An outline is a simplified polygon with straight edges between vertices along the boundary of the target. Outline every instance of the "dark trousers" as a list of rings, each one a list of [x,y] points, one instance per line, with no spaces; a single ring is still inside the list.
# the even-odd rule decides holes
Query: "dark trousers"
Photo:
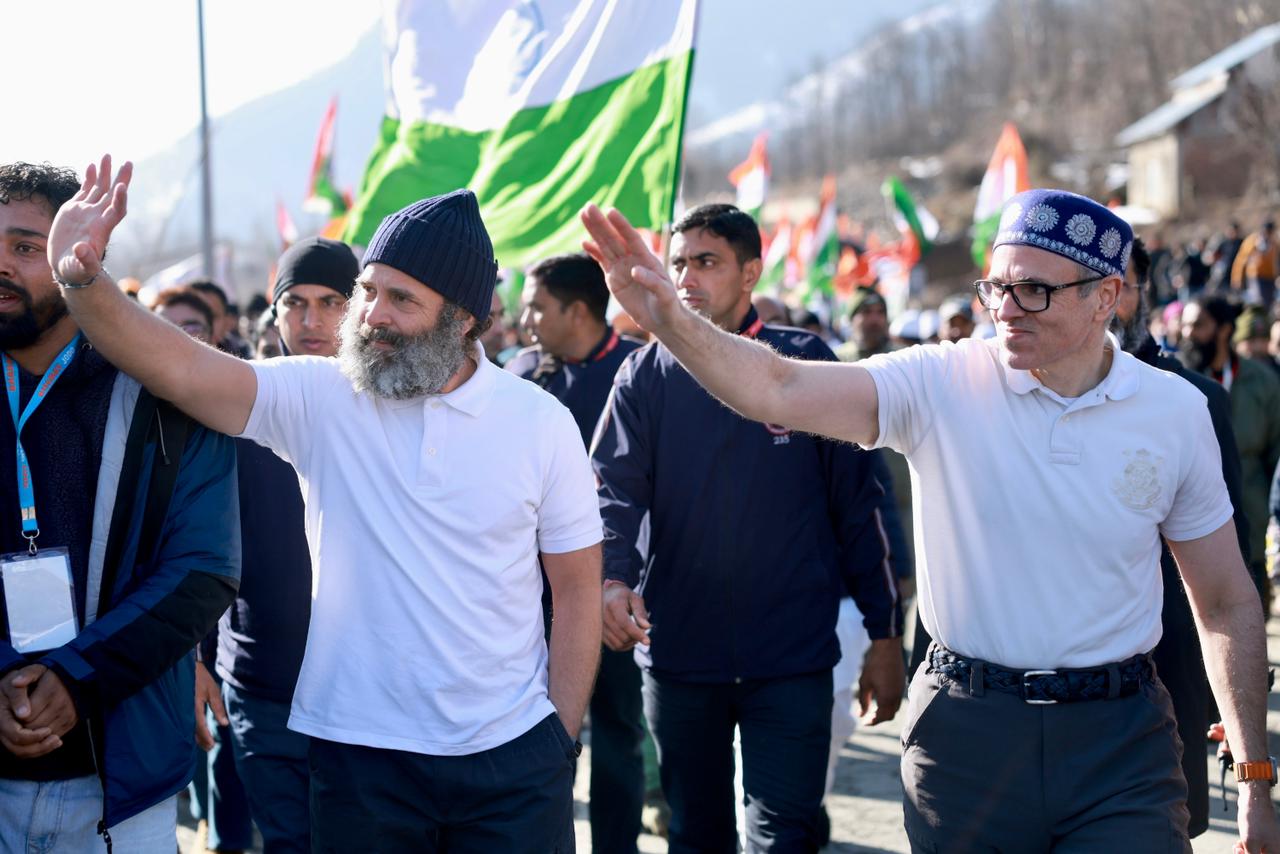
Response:
[[[223,697],[230,724],[231,741],[237,769],[248,799],[250,810],[262,836],[264,854],[306,854],[311,851],[310,839],[308,737],[286,728],[291,704],[272,701],[235,688],[224,681]]]
[[[312,841],[315,852],[446,852],[450,854],[505,852],[535,854],[570,854],[574,851],[572,786],[575,746],[554,712],[520,737],[492,749],[464,756],[435,756],[310,739]]]
[[[912,680],[902,735],[905,827],[913,852],[1066,852],[1129,851],[1189,852],[1187,791],[1180,767],[1181,747],[1167,691],[1157,679],[1126,698],[1031,706],[1018,696],[955,683],[924,665]]]
[[[640,831],[645,789],[643,746],[645,734],[641,693],[641,675],[631,652],[616,652],[606,649],[602,653],[598,676],[590,702],[591,735],[589,810],[593,854],[635,854]]]
[[[670,853],[735,854],[737,841],[733,784],[734,772],[733,742],[735,726],[739,728],[747,809],[746,852],[814,852],[818,850],[818,824],[828,758],[832,702],[832,674],[829,669],[820,673],[730,684],[685,683],[643,673],[644,708],[656,744],[662,786],[671,810],[669,849]]]

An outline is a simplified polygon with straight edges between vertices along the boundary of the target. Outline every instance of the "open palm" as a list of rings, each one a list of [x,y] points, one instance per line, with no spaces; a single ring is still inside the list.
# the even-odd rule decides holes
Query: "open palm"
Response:
[[[125,216],[127,203],[127,189],[132,173],[132,164],[126,161],[113,181],[110,155],[104,155],[99,165],[88,165],[80,191],[57,211],[47,244],[49,262],[56,275],[65,282],[82,283],[89,281],[101,271],[102,259],[112,231]]]
[[[654,333],[683,308],[676,290],[662,263],[646,244],[639,232],[615,209],[606,214],[594,205],[588,205],[580,216],[592,239],[583,243],[583,247],[603,268],[610,291],[630,316],[644,329]]]

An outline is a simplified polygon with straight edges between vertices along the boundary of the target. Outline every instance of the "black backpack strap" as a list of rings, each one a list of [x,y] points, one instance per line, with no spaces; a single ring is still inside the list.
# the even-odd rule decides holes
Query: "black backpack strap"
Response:
[[[154,459],[144,507],[137,557],[139,561],[148,560],[154,553],[175,485],[191,421],[170,404],[159,400],[144,389],[139,394],[130,425],[105,553],[97,614],[101,616],[110,606],[120,563],[130,530],[135,521],[133,510],[147,442],[154,439]]]
[[[149,560],[153,558],[159,545],[159,538],[174,490],[191,424],[190,419],[166,401],[160,401],[155,412],[157,424],[158,441],[145,506],[138,551],[139,560]]]

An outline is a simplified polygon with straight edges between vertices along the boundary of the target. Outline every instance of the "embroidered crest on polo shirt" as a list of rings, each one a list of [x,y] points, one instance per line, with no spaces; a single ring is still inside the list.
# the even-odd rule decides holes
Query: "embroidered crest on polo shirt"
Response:
[[[1124,455],[1129,459],[1121,473],[1112,480],[1112,491],[1125,506],[1137,511],[1145,511],[1154,506],[1161,494],[1161,486],[1159,476],[1159,467],[1164,457],[1154,457],[1146,448],[1134,451],[1125,451]]]

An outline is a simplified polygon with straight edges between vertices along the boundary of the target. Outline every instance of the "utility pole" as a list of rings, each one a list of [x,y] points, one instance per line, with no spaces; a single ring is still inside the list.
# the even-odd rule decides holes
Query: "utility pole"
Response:
[[[213,229],[213,215],[209,125],[207,108],[205,46],[203,15],[203,0],[197,0],[199,55],[200,104],[201,123],[200,128],[201,152],[200,156],[202,197],[201,218],[201,245],[203,264],[206,276],[211,278],[215,275]]]

